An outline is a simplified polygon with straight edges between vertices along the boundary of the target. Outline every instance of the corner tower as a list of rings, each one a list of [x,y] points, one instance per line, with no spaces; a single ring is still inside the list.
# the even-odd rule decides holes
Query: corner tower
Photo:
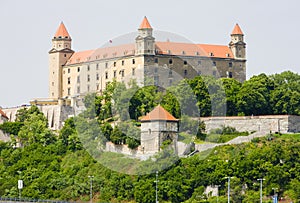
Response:
[[[152,32],[153,30],[146,16],[145,16],[138,30],[138,35],[136,38],[136,49],[135,47],[136,53],[134,54],[139,55],[154,55],[155,53],[155,47],[154,42],[155,44],[155,39],[152,35]]]
[[[62,67],[66,64],[67,60],[71,57],[74,52],[71,48],[71,44],[72,40],[63,22],[61,22],[53,38],[52,39],[52,48],[49,52],[49,98],[56,99],[58,99],[62,97]]]
[[[231,34],[231,41],[229,44],[230,49],[231,49],[234,56],[234,58],[239,59],[246,59],[246,44],[244,41],[244,35],[239,25],[237,24],[236,24]]]

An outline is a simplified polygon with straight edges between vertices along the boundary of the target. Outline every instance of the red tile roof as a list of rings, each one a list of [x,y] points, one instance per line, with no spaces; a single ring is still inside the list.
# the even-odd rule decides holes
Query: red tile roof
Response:
[[[209,57],[228,58],[233,58],[233,55],[231,50],[228,46],[224,45],[217,45],[197,44],[188,43],[168,42],[156,42],[156,50],[157,48],[159,54],[166,54],[184,56],[184,55],[189,56],[202,56]]]
[[[64,24],[63,23],[62,21],[54,36],[54,38],[60,38],[58,37],[63,38],[71,38]]]
[[[75,52],[67,62],[66,65],[74,64],[79,63],[81,63],[89,61],[89,57],[91,56],[94,51],[95,50],[86,50],[88,51]]]
[[[238,35],[236,34],[243,35],[243,33],[239,25],[237,24],[236,24],[231,34],[234,35]]]
[[[5,118],[8,119],[8,118],[4,112],[0,109],[0,115]]]
[[[145,16],[141,24],[140,25],[139,29],[147,29],[152,28],[146,16]]]
[[[150,112],[145,116],[141,118],[141,121],[152,121],[156,120],[173,121],[177,121],[179,120],[174,117],[167,111],[162,107],[159,105],[157,106]]]

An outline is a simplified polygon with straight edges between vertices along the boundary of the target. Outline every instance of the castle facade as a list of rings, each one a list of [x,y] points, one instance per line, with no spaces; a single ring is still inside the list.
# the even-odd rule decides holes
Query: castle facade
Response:
[[[61,23],[52,40],[52,47],[49,53],[49,100],[37,101],[31,103],[43,105],[50,103],[52,105],[58,104],[60,100],[71,101],[71,99],[90,92],[102,92],[108,83],[114,80],[127,83],[133,78],[141,86],[145,85],[146,77],[149,78],[152,84],[164,87],[170,86],[178,78],[192,78],[198,75],[211,75],[217,77],[222,77],[235,78],[242,83],[246,78],[246,44],[244,41],[244,35],[238,24],[236,24],[231,34],[229,45],[221,45],[199,44],[177,42],[165,41],[166,42],[156,41],[153,35],[153,28],[145,16],[142,22],[138,29],[138,34],[135,39],[132,39],[132,43],[115,46],[109,46],[93,50],[82,51],[76,52],[72,50],[72,39],[64,24]]]

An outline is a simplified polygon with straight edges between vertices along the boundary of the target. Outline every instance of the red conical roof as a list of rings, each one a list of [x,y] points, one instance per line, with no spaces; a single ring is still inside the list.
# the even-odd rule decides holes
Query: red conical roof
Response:
[[[159,105],[156,107],[150,112],[145,116],[141,118],[141,121],[152,121],[156,120],[173,121],[178,121],[178,120],[162,107]]]
[[[141,24],[140,25],[139,29],[151,29],[152,28],[146,16],[145,16]]]
[[[62,21],[61,23],[55,34],[54,38],[71,38],[64,24],[63,23]]]
[[[243,33],[239,25],[237,24],[236,24],[232,32],[232,35],[243,35]]]
[[[0,109],[0,115],[5,118],[8,119],[8,118],[4,112]]]

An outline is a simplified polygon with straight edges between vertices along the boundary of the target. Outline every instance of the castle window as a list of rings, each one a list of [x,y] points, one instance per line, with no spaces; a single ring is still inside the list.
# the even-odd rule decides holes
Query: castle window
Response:
[[[68,95],[71,95],[71,88],[68,88]]]
[[[172,77],[172,70],[169,70],[169,77]]]
[[[90,75],[87,75],[87,81],[90,82]]]
[[[108,68],[108,63],[106,62],[105,64],[105,68]]]
[[[105,79],[108,79],[108,72],[105,72]]]
[[[70,68],[68,68],[68,73],[70,73]]]
[[[132,68],[132,76],[136,75],[135,74],[135,68]]]
[[[187,65],[187,61],[185,59],[184,61],[184,65]]]
[[[96,87],[97,90],[99,90],[99,84],[97,84]]]
[[[229,67],[232,67],[233,66],[232,62],[229,62]]]
[[[80,83],[80,76],[77,76],[77,83]]]
[[[78,67],[77,70],[77,72],[80,72],[80,67]]]
[[[87,91],[90,92],[90,85],[87,85]]]
[[[232,72],[227,71],[226,74],[227,74],[227,78],[232,78]]]
[[[122,60],[122,66],[124,66],[124,60]]]
[[[115,78],[116,78],[116,74],[117,74],[115,69],[113,73],[114,77]]]
[[[159,80],[159,76],[154,76],[154,85],[158,86]]]
[[[79,95],[80,91],[80,86],[78,86],[77,88],[77,92]]]
[[[172,64],[173,63],[172,59],[169,59],[169,64]]]
[[[64,57],[67,57],[66,53],[65,55],[64,53]]]
[[[201,65],[201,61],[199,59],[198,64],[199,65]]]
[[[99,79],[99,74],[97,72],[96,77],[97,82]]]
[[[184,72],[184,76],[187,76],[188,72],[185,68]]]
[[[114,62],[113,66],[116,67],[116,62]]]
[[[135,59],[132,59],[132,64],[135,64]]]
[[[120,71],[121,73],[121,77],[124,77],[124,69]]]
[[[90,71],[90,66],[88,65],[87,67],[87,71]]]
[[[216,62],[214,60],[212,65],[215,66],[216,66]]]
[[[151,129],[148,129],[148,133],[151,134]]]
[[[155,58],[154,61],[156,63],[158,63],[158,58]]]
[[[68,84],[71,84],[71,79],[72,78],[68,77]]]
[[[99,64],[96,64],[96,70],[99,70]]]

